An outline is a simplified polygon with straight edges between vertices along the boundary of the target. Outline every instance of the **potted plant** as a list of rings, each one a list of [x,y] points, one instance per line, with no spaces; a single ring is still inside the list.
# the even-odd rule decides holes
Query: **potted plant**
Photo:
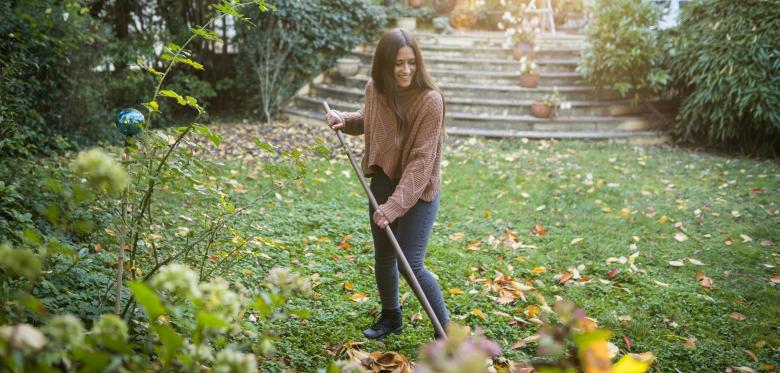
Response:
[[[360,60],[353,58],[339,58],[336,63],[338,72],[341,76],[347,78],[355,75],[359,72],[360,66]]]
[[[508,38],[509,45],[513,47],[513,59],[520,60],[523,56],[527,56],[533,58],[535,54],[535,44],[539,29],[534,25],[534,21],[527,21],[523,15],[515,16],[508,11],[503,14],[502,21],[497,24],[498,29],[504,30]]]
[[[549,118],[553,116],[555,108],[570,109],[572,104],[567,102],[563,103],[561,101],[561,97],[556,86],[553,93],[547,95],[540,101],[534,101],[531,105],[531,110],[533,115],[538,118]]]
[[[458,3],[452,11],[451,10],[450,19],[451,23],[454,28],[459,29],[463,28],[466,29],[472,28],[478,21],[478,14],[474,0],[467,0],[467,1]]]
[[[420,8],[422,5],[422,0],[408,0],[408,5],[413,8]]]
[[[527,88],[536,88],[538,85],[541,76],[537,73],[538,66],[533,60],[526,57],[522,57],[520,61],[520,70],[519,68],[521,86]]]

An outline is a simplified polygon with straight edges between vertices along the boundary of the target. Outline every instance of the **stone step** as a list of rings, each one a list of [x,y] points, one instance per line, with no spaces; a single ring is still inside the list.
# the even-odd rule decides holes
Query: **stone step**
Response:
[[[531,99],[521,100],[510,98],[495,99],[483,98],[470,98],[455,96],[446,96],[446,102],[448,109],[457,112],[477,114],[485,114],[498,116],[515,115],[531,115],[531,105],[535,100]],[[643,113],[643,107],[632,107],[627,100],[614,100],[610,101],[602,100],[593,101],[585,100],[568,101],[572,107],[566,110],[558,110],[568,116],[609,116],[634,115]],[[317,106],[324,99],[331,99],[358,104],[363,102],[363,94],[357,90],[335,86],[320,86],[313,91],[315,95],[301,95],[297,99],[304,101],[313,101]]]
[[[499,72],[487,70],[455,70],[451,71],[445,70],[431,69],[429,72],[437,84],[451,83],[455,84],[458,83],[484,85],[503,85],[520,86],[520,73],[511,71]],[[546,72],[539,74],[540,78],[539,85],[548,87],[561,86],[577,86],[586,85],[580,72]],[[336,84],[349,85],[349,83],[337,73],[328,74],[329,81]],[[368,78],[365,76],[357,76],[362,78],[363,84],[358,84],[358,86],[364,85]]]
[[[420,44],[448,45],[461,46],[470,46],[501,45],[506,41],[507,35],[502,31],[484,32],[462,31],[457,31],[451,34],[440,34],[420,31],[414,33]],[[539,36],[538,41],[542,44],[554,45],[557,44],[564,44],[581,45],[587,42],[587,37],[582,34],[558,33],[554,36],[548,33],[544,33]]]
[[[425,57],[426,67],[430,69],[453,70],[465,70],[484,69],[487,65],[494,71],[516,71],[519,67],[519,62],[508,58],[503,59],[476,57]],[[575,71],[578,63],[578,58],[537,58],[535,61],[539,67],[539,72],[571,72]],[[351,54],[361,60],[361,71],[368,71],[372,62],[372,54],[361,52],[354,52]]]
[[[420,43],[420,46],[426,59],[431,58],[462,57],[469,57],[478,56],[493,59],[512,59],[513,49],[504,45],[498,46],[471,46],[431,45]],[[555,46],[537,45],[536,59],[553,59],[576,58],[580,56],[582,47],[570,48]],[[372,44],[358,47],[353,51],[366,54],[373,54],[377,45]]]
[[[580,131],[609,130],[636,131],[649,130],[658,127],[657,123],[642,117],[634,116],[622,116],[618,117],[612,116],[559,116],[551,119],[537,118],[531,115],[493,115],[486,113],[477,113],[459,112],[448,106],[446,117],[447,126],[500,130],[541,131]],[[358,103],[342,101],[331,98],[326,99],[318,97],[302,96],[295,99],[295,104],[292,108],[297,110],[315,113],[322,112],[322,102],[326,100],[332,109],[342,111],[357,111],[362,105]]]
[[[554,138],[613,138],[639,136],[658,135],[657,126],[641,118],[627,119],[616,121],[611,118],[563,118],[549,119],[527,118],[516,118],[512,121],[508,121],[497,118],[484,118],[484,122],[490,122],[497,125],[487,126],[460,113],[448,113],[445,122],[447,133],[466,135],[505,137]],[[318,125],[324,125],[324,114],[322,109],[307,110],[296,107],[289,107],[281,111],[293,121],[300,121]],[[357,109],[353,107],[347,107],[335,102],[328,102],[332,109],[345,111]]]
[[[525,131],[503,130],[490,130],[475,128],[447,127],[446,131],[448,135],[461,136],[473,136],[499,138],[515,137],[533,139],[577,139],[600,140],[614,142],[627,143],[635,145],[659,145],[669,143],[672,139],[662,131]]]
[[[452,97],[490,99],[539,100],[552,93],[557,89],[562,100],[571,101],[606,100],[616,100],[620,98],[617,92],[610,90],[606,90],[600,94],[596,93],[591,86],[561,86],[553,87],[541,86],[534,88],[524,88],[518,85],[497,85],[446,83],[438,83],[439,87],[447,98]],[[310,85],[311,90],[310,94],[326,97],[334,96],[349,101],[362,101],[368,77],[353,77],[343,80],[349,84],[320,84],[316,83]]]

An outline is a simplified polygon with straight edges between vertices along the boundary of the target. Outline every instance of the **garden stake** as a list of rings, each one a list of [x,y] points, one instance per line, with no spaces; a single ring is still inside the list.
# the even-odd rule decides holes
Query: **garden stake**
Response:
[[[446,333],[441,325],[430,304],[419,284],[393,233],[389,223],[384,229],[393,247],[402,269],[406,276],[407,281],[412,288],[417,298],[420,302],[433,324],[436,333],[446,339]],[[345,141],[341,130],[336,130],[337,136],[350,161],[353,168],[361,183],[363,188],[369,199],[370,203],[375,210],[379,212],[379,206],[366,181],[359,166],[355,160],[351,151],[348,147]],[[324,101],[322,101],[327,113],[330,111],[329,105]]]

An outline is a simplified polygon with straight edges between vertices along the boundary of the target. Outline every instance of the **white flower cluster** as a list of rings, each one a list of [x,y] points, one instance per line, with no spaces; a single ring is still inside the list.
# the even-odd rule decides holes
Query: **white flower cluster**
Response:
[[[209,282],[201,283],[199,287],[202,295],[203,308],[226,321],[232,321],[241,310],[241,297],[235,292],[230,289],[228,282],[222,279],[215,279]]]
[[[520,68],[519,73],[522,74],[533,74],[537,72],[538,66],[533,60],[530,60],[526,57],[522,57],[520,61]]]
[[[564,110],[570,110],[572,106],[571,102],[563,102],[560,104],[560,108]]]
[[[185,354],[194,360],[199,361],[212,361],[214,358],[213,351],[210,346],[204,343],[197,345],[187,342],[184,347]]]
[[[113,193],[121,192],[128,186],[129,180],[124,168],[109,155],[100,149],[96,148],[81,152],[73,162],[71,166],[75,173],[86,178],[92,187],[103,189]]]
[[[254,354],[246,354],[227,348],[218,353],[213,368],[213,372],[218,373],[253,373],[257,371],[257,362]]]
[[[197,274],[185,265],[179,264],[171,264],[161,268],[159,272],[152,278],[151,285],[158,290],[164,290],[182,297],[192,300],[200,298],[202,294],[198,284],[198,278]]]
[[[81,321],[75,316],[68,314],[54,316],[43,328],[43,331],[55,342],[60,343],[65,346],[75,347],[81,345],[84,337],[84,327]]]
[[[294,293],[304,296],[310,296],[313,292],[308,278],[302,277],[299,274],[292,271],[288,268],[278,267],[274,267],[269,272],[265,280],[272,286],[282,291]]]
[[[128,338],[128,328],[124,321],[115,315],[111,314],[103,314],[97,322],[93,326],[91,333],[94,338],[101,343],[108,345],[126,341]]]

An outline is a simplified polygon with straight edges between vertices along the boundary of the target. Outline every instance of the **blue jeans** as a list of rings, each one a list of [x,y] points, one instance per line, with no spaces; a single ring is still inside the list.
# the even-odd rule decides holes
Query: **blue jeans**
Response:
[[[420,200],[405,214],[394,221],[390,226],[415,276],[441,324],[446,324],[449,320],[448,314],[438,282],[424,266],[423,262],[429,238],[439,205],[439,195],[432,202]],[[372,218],[374,210],[369,204],[369,217],[375,249],[375,275],[381,302],[383,309],[396,309],[400,307],[398,291],[399,281],[399,265],[392,245],[385,232],[374,223]],[[378,169],[371,178],[370,189],[380,205],[386,202],[395,189],[397,181],[392,180]]]

